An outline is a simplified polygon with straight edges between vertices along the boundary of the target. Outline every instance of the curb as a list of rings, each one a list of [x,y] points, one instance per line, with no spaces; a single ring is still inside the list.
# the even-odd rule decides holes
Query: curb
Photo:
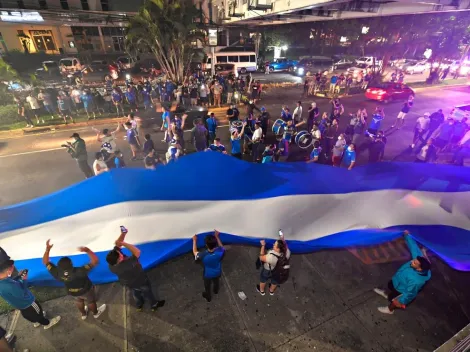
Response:
[[[94,126],[114,123],[125,118],[121,117],[114,117],[116,118],[99,119],[95,120],[91,120],[83,122],[79,122],[74,124],[62,125],[55,125],[43,126],[31,129],[22,128],[9,131],[0,131],[0,138],[8,138],[24,136],[41,134],[45,132],[62,131],[71,130],[80,127]]]

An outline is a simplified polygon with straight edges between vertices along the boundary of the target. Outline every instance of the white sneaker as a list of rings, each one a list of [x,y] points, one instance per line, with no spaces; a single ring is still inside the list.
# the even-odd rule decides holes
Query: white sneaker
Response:
[[[42,324],[35,322],[37,323],[33,323],[33,327],[37,328],[38,327]],[[43,316],[46,317],[46,311],[43,310]]]
[[[86,306],[84,307],[85,313],[85,315],[82,315],[81,318],[82,320],[86,320],[88,315],[88,307]]]
[[[394,311],[391,311],[388,306],[381,306],[383,307],[378,307],[378,311],[385,314],[394,314]]]
[[[388,299],[388,296],[384,290],[378,288],[374,288],[373,291],[377,294],[381,296],[386,299]]]
[[[99,318],[99,317],[106,309],[106,304],[101,305],[98,309],[97,312],[97,314],[95,315],[93,315],[95,319]]]
[[[61,317],[59,316],[57,316],[51,319],[49,324],[45,326],[44,327],[45,331],[46,330],[52,327],[57,324],[60,321]]]

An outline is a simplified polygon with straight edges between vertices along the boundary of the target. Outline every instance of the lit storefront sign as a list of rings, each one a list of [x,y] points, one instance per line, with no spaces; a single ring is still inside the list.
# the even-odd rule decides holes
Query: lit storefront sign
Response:
[[[217,46],[218,42],[218,30],[215,28],[209,28],[208,31],[208,40],[209,46]]]
[[[1,21],[10,22],[44,22],[44,20],[42,16],[37,12],[29,12],[9,11],[1,11],[0,14],[0,19]]]

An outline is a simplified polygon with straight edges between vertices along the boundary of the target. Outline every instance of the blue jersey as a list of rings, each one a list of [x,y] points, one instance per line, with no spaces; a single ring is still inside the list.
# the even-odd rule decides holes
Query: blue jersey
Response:
[[[130,145],[131,144],[136,145],[137,143],[136,135],[136,131],[132,128],[128,129],[127,129],[126,133],[127,137],[127,139]]]
[[[113,92],[112,95],[112,100],[115,102],[120,102],[122,101],[122,97],[121,94],[117,92]]]
[[[93,98],[91,94],[83,94],[81,98],[85,109],[89,107],[88,106],[92,104]]]
[[[125,94],[127,100],[131,103],[135,103],[136,99],[136,96],[134,92],[132,90],[131,92],[127,91]]]
[[[167,111],[166,111],[162,114],[162,118],[164,125],[165,129],[166,128],[168,127],[168,123],[167,122],[170,117],[170,113]]]
[[[289,126],[285,123],[282,124],[282,125],[284,128],[283,139],[287,141],[290,141],[295,130],[294,124],[293,124]]]
[[[241,153],[241,137],[238,136],[237,138],[233,137],[231,139],[231,153],[233,154],[237,154]]]
[[[311,153],[310,155],[310,159],[318,158],[320,156],[322,148],[320,147],[316,148],[314,148]]]
[[[215,133],[216,132],[217,124],[217,120],[215,118],[211,117],[208,117],[206,121],[208,127],[208,131],[211,133]]]
[[[355,151],[351,151],[347,148],[346,148],[343,155],[342,164],[348,167],[354,162],[356,161],[356,153]]]
[[[221,263],[224,256],[225,250],[223,247],[217,247],[212,253],[207,250],[203,252],[198,252],[195,259],[201,261],[204,267],[204,278],[215,278],[220,277],[222,268]]]
[[[209,148],[211,151],[222,152],[226,151],[226,147],[221,144],[217,146],[216,144],[211,144],[209,147]]]
[[[384,119],[382,115],[378,114],[374,114],[372,117],[371,121],[369,125],[369,127],[370,129],[379,130],[381,125],[382,120]]]
[[[263,152],[262,159],[262,163],[268,163],[273,162],[274,155],[274,151],[270,150],[271,149],[267,149]]]

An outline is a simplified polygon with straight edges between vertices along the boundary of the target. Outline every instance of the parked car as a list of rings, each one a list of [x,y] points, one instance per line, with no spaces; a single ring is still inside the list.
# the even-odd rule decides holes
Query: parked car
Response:
[[[83,82],[97,82],[104,81],[106,77],[111,77],[110,67],[108,63],[104,60],[96,60],[91,62],[91,64],[85,68],[82,72],[81,78]]]
[[[410,64],[405,66],[403,70],[408,74],[421,73],[422,73],[428,69],[427,61],[418,61],[420,62],[410,63]]]
[[[366,89],[365,96],[367,99],[379,101],[386,103],[395,100],[403,100],[407,99],[410,95],[414,96],[415,92],[409,87],[405,84],[388,82],[384,83],[372,84]]]
[[[415,64],[417,61],[418,60],[410,59],[398,59],[400,60],[395,60],[391,66],[398,69],[403,70],[408,66],[411,65]]]
[[[345,59],[344,58],[340,60],[333,63],[333,70],[335,70],[348,69],[348,68],[353,66],[355,63],[353,60]]]
[[[78,58],[72,57],[67,57],[69,58],[64,58],[59,61],[59,66],[62,73],[80,71],[83,69],[83,66]]]
[[[294,68],[294,74],[298,76],[309,76],[314,74],[320,71],[327,71],[331,70],[333,64],[333,60],[331,58],[318,56],[314,57],[305,58],[301,59],[298,64]]]
[[[381,67],[382,65],[382,60],[379,60],[378,58],[371,56],[365,56],[357,59],[356,62],[358,64],[367,64],[371,66],[373,66],[373,65]]]
[[[293,72],[294,68],[298,63],[298,61],[296,60],[292,60],[285,58],[278,58],[273,60],[273,61],[269,63],[269,68],[270,72],[281,71],[286,71]]]
[[[346,70],[346,74],[349,75],[349,74],[353,76],[353,78],[356,78],[362,70],[365,75],[369,68],[373,68],[368,64],[362,63],[354,65],[351,67],[350,67]]]

